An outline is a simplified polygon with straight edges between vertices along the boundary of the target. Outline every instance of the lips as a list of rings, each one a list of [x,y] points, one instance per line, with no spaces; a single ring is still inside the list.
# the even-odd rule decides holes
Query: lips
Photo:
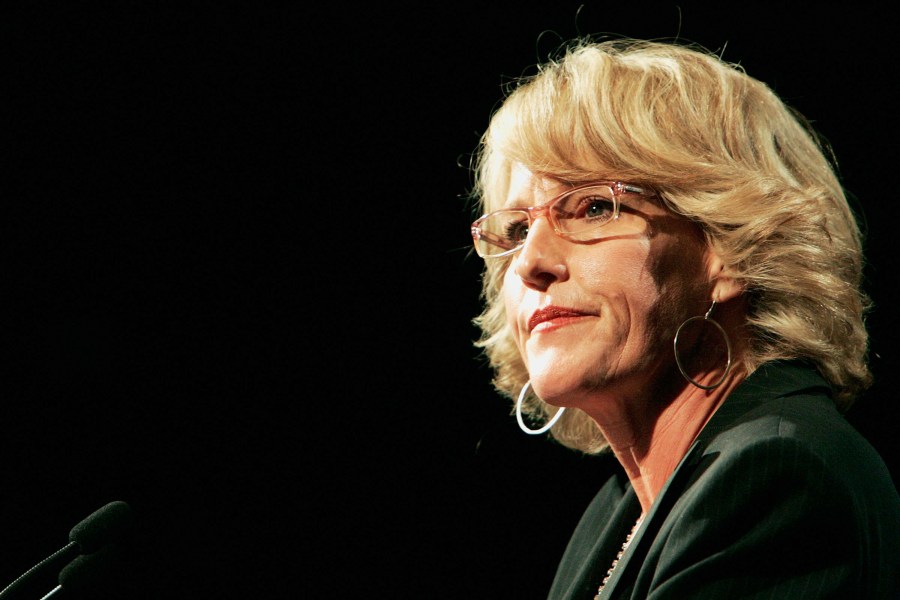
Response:
[[[542,323],[554,320],[587,316],[587,313],[568,308],[553,306],[549,306],[542,309],[537,310],[530,318],[528,322],[528,328],[529,332]]]

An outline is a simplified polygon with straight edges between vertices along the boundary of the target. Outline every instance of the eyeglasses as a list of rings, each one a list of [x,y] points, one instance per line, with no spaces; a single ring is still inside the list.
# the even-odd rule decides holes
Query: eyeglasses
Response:
[[[656,195],[640,187],[620,182],[598,182],[569,190],[540,206],[502,209],[484,215],[472,223],[471,231],[476,251],[482,258],[496,258],[514,253],[523,246],[531,226],[538,217],[546,215],[556,234],[568,240],[579,242],[593,241],[605,237],[639,232],[642,228],[632,219],[620,219],[621,197],[626,194],[636,194],[651,197]]]

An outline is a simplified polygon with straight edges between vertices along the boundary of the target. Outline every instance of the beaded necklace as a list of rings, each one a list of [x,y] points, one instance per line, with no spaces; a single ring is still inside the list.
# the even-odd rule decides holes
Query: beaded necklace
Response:
[[[602,581],[598,588],[597,593],[594,598],[594,600],[600,600],[605,587],[616,567],[642,523],[644,516],[642,513],[638,518],[626,538]]]

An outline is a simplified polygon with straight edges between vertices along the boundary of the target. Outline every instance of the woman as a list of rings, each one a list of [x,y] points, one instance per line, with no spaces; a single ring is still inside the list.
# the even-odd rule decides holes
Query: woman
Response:
[[[613,452],[623,469],[602,487],[574,532],[551,586],[549,598],[896,598],[900,590],[900,500],[882,458],[840,415],[871,383],[863,318],[869,302],[861,288],[861,236],[840,183],[813,131],[765,85],[699,47],[636,40],[578,41],[517,86],[493,115],[474,164],[480,216],[471,226],[476,250],[485,262],[479,342],[494,369],[496,389],[513,399],[520,424],[529,433],[548,432],[562,444],[585,453]]]

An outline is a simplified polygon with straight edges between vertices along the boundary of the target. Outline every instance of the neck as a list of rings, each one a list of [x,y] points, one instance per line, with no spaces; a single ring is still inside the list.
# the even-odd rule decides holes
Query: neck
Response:
[[[740,369],[734,368],[720,385],[711,390],[704,390],[686,382],[673,395],[661,394],[669,400],[660,401],[660,395],[640,401],[631,398],[615,403],[615,411],[591,415],[600,426],[615,455],[627,473],[645,514],[650,508],[664,485],[703,428],[730,393],[746,376]]]

